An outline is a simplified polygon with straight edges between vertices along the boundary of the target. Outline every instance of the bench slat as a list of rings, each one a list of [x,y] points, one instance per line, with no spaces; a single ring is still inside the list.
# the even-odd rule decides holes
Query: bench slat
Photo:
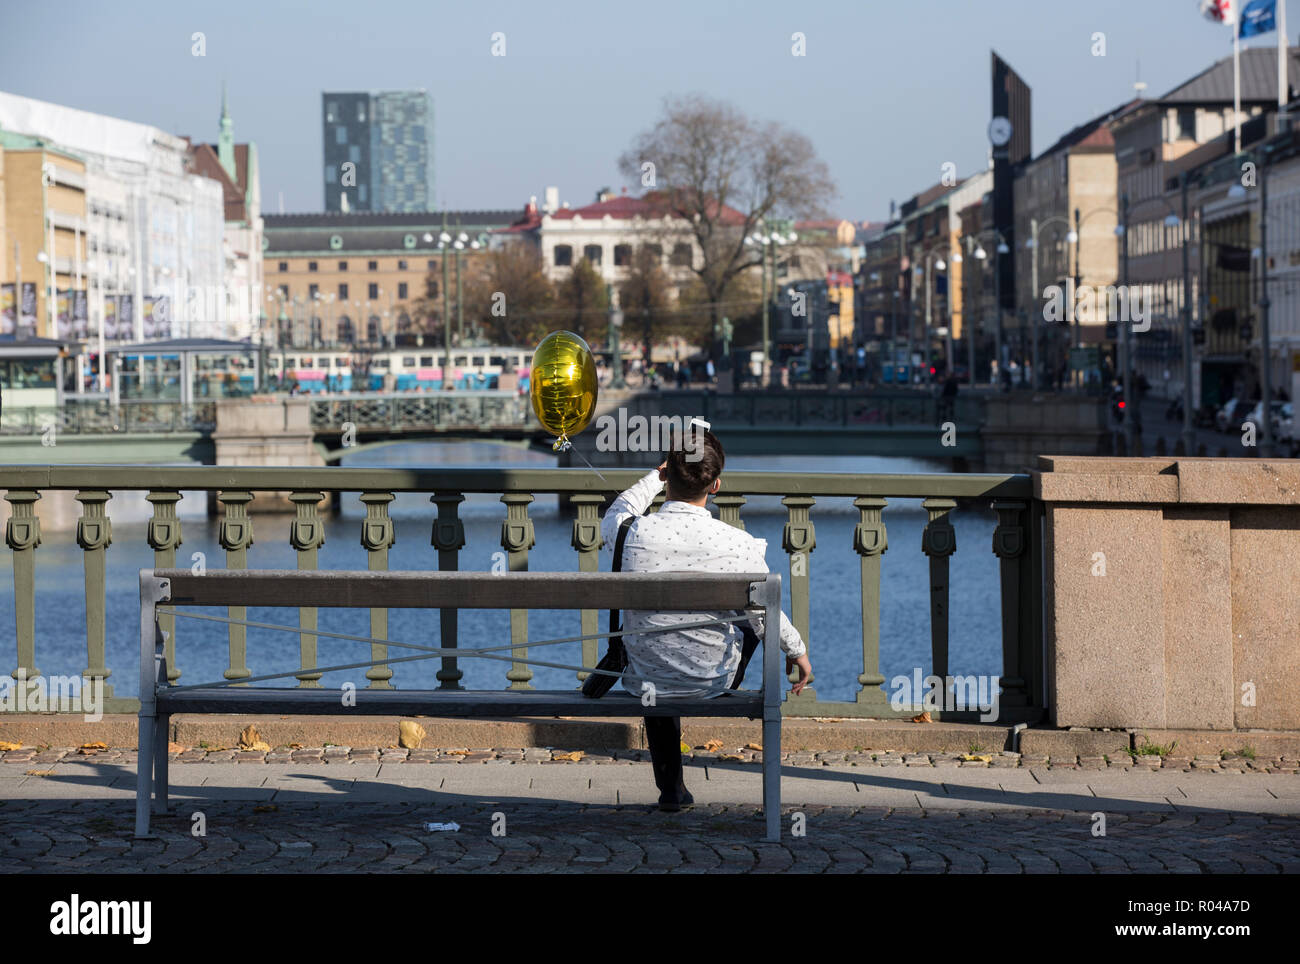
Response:
[[[158,713],[303,713],[329,715],[387,715],[444,717],[579,716],[614,716],[625,717],[670,715],[762,718],[763,699],[760,691],[740,690],[712,699],[688,698],[660,698],[655,707],[644,707],[637,697],[614,691],[599,699],[589,699],[574,691],[487,691],[355,690],[355,706],[343,706],[340,692],[327,689],[252,687],[217,687],[210,689],[185,690],[171,695],[165,687],[157,691]]]
[[[170,581],[172,605],[367,608],[552,609],[609,609],[698,612],[745,609],[750,606],[749,586],[766,578],[766,573],[627,573],[527,572],[492,575],[476,572],[364,571],[336,570],[208,570],[200,576],[187,569],[144,570]]]

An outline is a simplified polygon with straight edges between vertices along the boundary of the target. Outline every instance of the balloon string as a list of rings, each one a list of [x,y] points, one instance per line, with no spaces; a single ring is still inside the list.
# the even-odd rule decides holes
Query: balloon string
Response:
[[[567,434],[563,434],[553,442],[553,450],[560,452],[566,452],[571,451],[580,459],[603,481],[608,481],[582,454],[582,453],[573,447],[572,442],[568,439]]]

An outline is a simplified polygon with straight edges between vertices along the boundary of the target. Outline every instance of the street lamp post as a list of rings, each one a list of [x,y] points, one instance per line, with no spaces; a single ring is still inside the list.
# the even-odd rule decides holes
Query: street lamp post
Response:
[[[607,284],[608,321],[609,337],[612,362],[612,370],[610,388],[615,390],[627,388],[622,374],[621,351],[621,331],[623,320],[623,313],[620,307],[616,307],[614,288],[613,284]]]

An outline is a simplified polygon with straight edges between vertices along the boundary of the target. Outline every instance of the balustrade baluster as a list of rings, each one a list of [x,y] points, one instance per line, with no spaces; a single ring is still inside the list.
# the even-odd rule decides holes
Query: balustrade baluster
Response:
[[[463,521],[458,518],[458,507],[465,497],[462,493],[440,492],[430,498],[438,507],[438,516],[433,525],[432,545],[438,549],[438,571],[456,571],[458,567],[458,552],[466,543]],[[456,648],[458,644],[458,610],[444,607],[440,612],[440,632],[441,648]],[[458,669],[458,658],[443,656],[441,660],[441,666],[436,675],[442,689],[461,689],[460,682],[464,672]]]
[[[930,516],[923,533],[922,550],[930,559],[931,627],[932,645],[932,674],[945,680],[949,673],[949,557],[955,550],[955,532],[949,517],[951,511],[956,508],[956,501],[945,498],[928,498],[921,503]]]
[[[112,673],[106,666],[105,640],[106,610],[106,549],[111,543],[111,523],[106,513],[106,502],[113,497],[107,490],[89,489],[78,491],[75,497],[83,506],[83,512],[77,523],[76,542],[84,550],[85,602],[88,664],[82,675],[89,680],[101,679],[103,700],[113,699],[113,688],[106,682]]]
[[[318,513],[318,505],[324,497],[322,491],[293,491],[288,498],[295,504],[296,517],[291,524],[290,541],[297,554],[297,569],[302,570],[316,570],[318,549],[325,541],[324,524]],[[299,609],[300,639],[300,668],[314,668],[317,664],[317,649],[318,637],[311,631],[317,629],[317,609],[313,607],[303,607]],[[322,674],[307,672],[296,675],[300,688],[319,688]]]
[[[522,572],[528,570],[528,552],[535,544],[534,524],[527,514],[527,507],[535,498],[530,493],[508,492],[501,496],[501,500],[507,507],[507,516],[502,525],[501,545],[507,552],[509,572]],[[507,674],[511,689],[532,689],[530,681],[534,674],[526,663],[518,661],[527,658],[527,636],[528,614],[526,610],[512,609],[510,615],[512,651],[515,660]]]
[[[595,493],[574,493],[569,500],[575,505],[577,513],[572,525],[571,545],[579,554],[579,570],[583,572],[599,572],[599,553],[602,543],[599,509],[604,500],[603,495]],[[582,665],[593,668],[598,661],[598,639],[585,639],[582,643]],[[598,632],[598,611],[584,608],[581,612],[581,633],[586,636]],[[577,675],[580,682],[590,674],[580,670]]]
[[[395,529],[388,507],[395,497],[392,492],[363,492],[359,499],[366,507],[366,517],[363,521],[360,542],[368,554],[368,570],[373,571],[386,571],[388,567],[388,549],[395,544]],[[371,643],[371,659],[378,663],[366,670],[369,688],[380,689],[392,688],[390,681],[393,675],[392,668],[383,662],[387,656],[387,645],[379,643]],[[388,632],[388,610],[384,608],[370,608],[370,636],[375,639],[386,639]]]
[[[788,518],[783,530],[782,547],[789,555],[790,574],[789,587],[792,622],[805,642],[811,656],[810,611],[810,571],[811,553],[816,547],[815,527],[809,516],[811,506],[815,504],[815,498],[787,496],[781,500],[788,510]],[[816,702],[816,691],[809,685],[799,695],[791,694],[786,698],[793,702]],[[798,672],[794,671],[789,677],[791,684],[798,680]]]
[[[886,680],[880,671],[880,580],[882,556],[888,547],[886,526],[882,518],[882,512],[887,503],[885,499],[876,497],[860,497],[853,500],[860,513],[860,519],[854,530],[853,548],[860,554],[862,629],[862,658],[863,672],[857,678],[862,689],[856,694],[856,703],[872,712],[883,712],[889,708],[888,694],[880,688]]]
[[[1025,674],[1030,668],[1022,664],[1021,575],[1026,537],[1023,515],[1027,503],[1020,501],[993,501],[992,507],[998,515],[999,522],[993,533],[992,550],[1000,561],[1002,648],[1003,653],[1000,706],[1029,706],[1029,696]]]
[[[224,506],[224,516],[219,527],[219,543],[226,552],[226,568],[230,570],[244,570],[247,565],[247,548],[253,544],[253,526],[246,507],[255,497],[248,490],[221,491],[218,501]],[[247,627],[231,623],[228,627],[228,654],[229,665],[222,675],[229,680],[243,680],[252,675],[246,664],[246,649]],[[230,606],[228,610],[228,617],[233,620],[246,620],[247,608],[242,606]]]
[[[744,531],[746,527],[740,516],[740,510],[747,500],[745,496],[737,494],[718,494],[713,497],[714,504],[718,507],[720,521]]]
[[[33,505],[42,497],[39,491],[28,489],[9,489],[3,498],[11,504],[10,518],[6,522],[5,537],[6,543],[12,553],[14,592],[17,665],[11,675],[16,680],[22,678],[31,679],[41,674],[34,664],[34,554],[41,541],[40,520]]]
[[[153,505],[153,515],[148,525],[147,540],[154,553],[154,568],[176,568],[176,550],[182,543],[181,523],[177,515],[177,503],[183,498],[178,490],[151,490],[145,498]],[[157,619],[159,626],[166,635],[165,653],[168,682],[174,685],[181,675],[176,659],[175,616],[160,614]]]

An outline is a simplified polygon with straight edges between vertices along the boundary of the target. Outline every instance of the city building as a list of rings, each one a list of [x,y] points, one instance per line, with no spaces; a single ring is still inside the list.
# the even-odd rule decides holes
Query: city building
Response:
[[[322,93],[322,123],[324,206],[326,212],[428,212],[434,207],[433,100],[425,90]]]
[[[87,332],[93,345],[109,341],[130,342],[179,336],[217,335],[210,317],[200,314],[210,292],[220,292],[224,283],[224,201],[221,183],[192,171],[190,147],[186,140],[151,126],[0,92],[0,129],[41,141],[43,148],[79,158],[84,167],[85,224],[71,227],[87,237],[81,260],[71,265],[73,288],[85,293],[71,296],[73,318],[79,314],[79,297],[86,301]],[[14,200],[7,191],[6,207],[39,203],[27,196]],[[36,191],[41,185],[24,182],[24,192]],[[33,270],[23,253],[23,273]],[[12,257],[12,244],[8,244],[4,256]]]
[[[397,340],[426,337],[435,330],[434,319],[420,316],[414,302],[431,299],[440,307],[445,297],[450,311],[455,312],[455,270],[459,259],[464,285],[468,276],[480,271],[492,234],[518,219],[518,210],[440,212],[264,215],[264,275],[266,292],[261,307],[272,323],[266,336],[272,343],[316,346],[334,344],[392,344]],[[464,234],[462,253],[458,260],[453,244]],[[446,267],[447,289],[442,286]],[[452,241],[440,241],[445,233]]]
[[[224,226],[223,254],[225,289],[209,300],[195,316],[209,318],[217,323],[193,334],[206,337],[251,338],[258,329],[262,312],[263,278],[263,224],[257,147],[252,143],[235,143],[233,125],[223,90],[218,143],[192,145],[191,163],[193,171],[219,182],[223,192]]]
[[[1035,158],[1020,165],[1014,180],[1015,250],[1018,316],[1016,322],[1017,337],[1037,338],[1043,385],[1062,381],[1068,358],[1067,348],[1072,345],[1092,346],[1104,343],[1106,312],[1080,309],[1078,294],[1084,286],[1101,291],[1115,284],[1117,267],[1117,167],[1110,123],[1141,107],[1142,101],[1134,99],[1073,128]],[[1035,356],[1034,345],[1015,342],[1014,350],[1023,359]]]
[[[1181,221],[1180,159],[1210,142],[1218,143],[1212,152],[1235,152],[1233,58],[1227,56],[1157,99],[1147,100],[1109,123],[1115,144],[1120,220],[1122,224],[1127,199],[1127,270],[1120,243],[1118,282],[1134,288],[1133,294],[1150,314],[1150,328],[1136,337],[1133,367],[1154,386],[1173,395],[1182,391],[1181,312],[1185,297],[1195,310],[1199,300],[1197,289],[1183,291],[1182,247],[1185,236],[1195,243],[1196,224]],[[1277,55],[1274,47],[1243,49],[1240,54],[1240,97],[1243,147],[1247,141],[1246,123],[1253,117],[1277,110]],[[1227,310],[1206,304],[1210,316],[1203,359],[1207,365],[1234,366],[1240,362],[1240,347],[1224,313],[1217,329],[1212,321],[1214,312]],[[1300,81],[1300,48],[1291,47],[1288,59],[1289,85],[1294,89]],[[1221,225],[1213,232],[1238,235],[1249,226],[1244,220],[1240,226]],[[1264,129],[1256,127],[1251,132],[1260,137]],[[1192,270],[1191,279],[1199,278],[1199,270]]]

